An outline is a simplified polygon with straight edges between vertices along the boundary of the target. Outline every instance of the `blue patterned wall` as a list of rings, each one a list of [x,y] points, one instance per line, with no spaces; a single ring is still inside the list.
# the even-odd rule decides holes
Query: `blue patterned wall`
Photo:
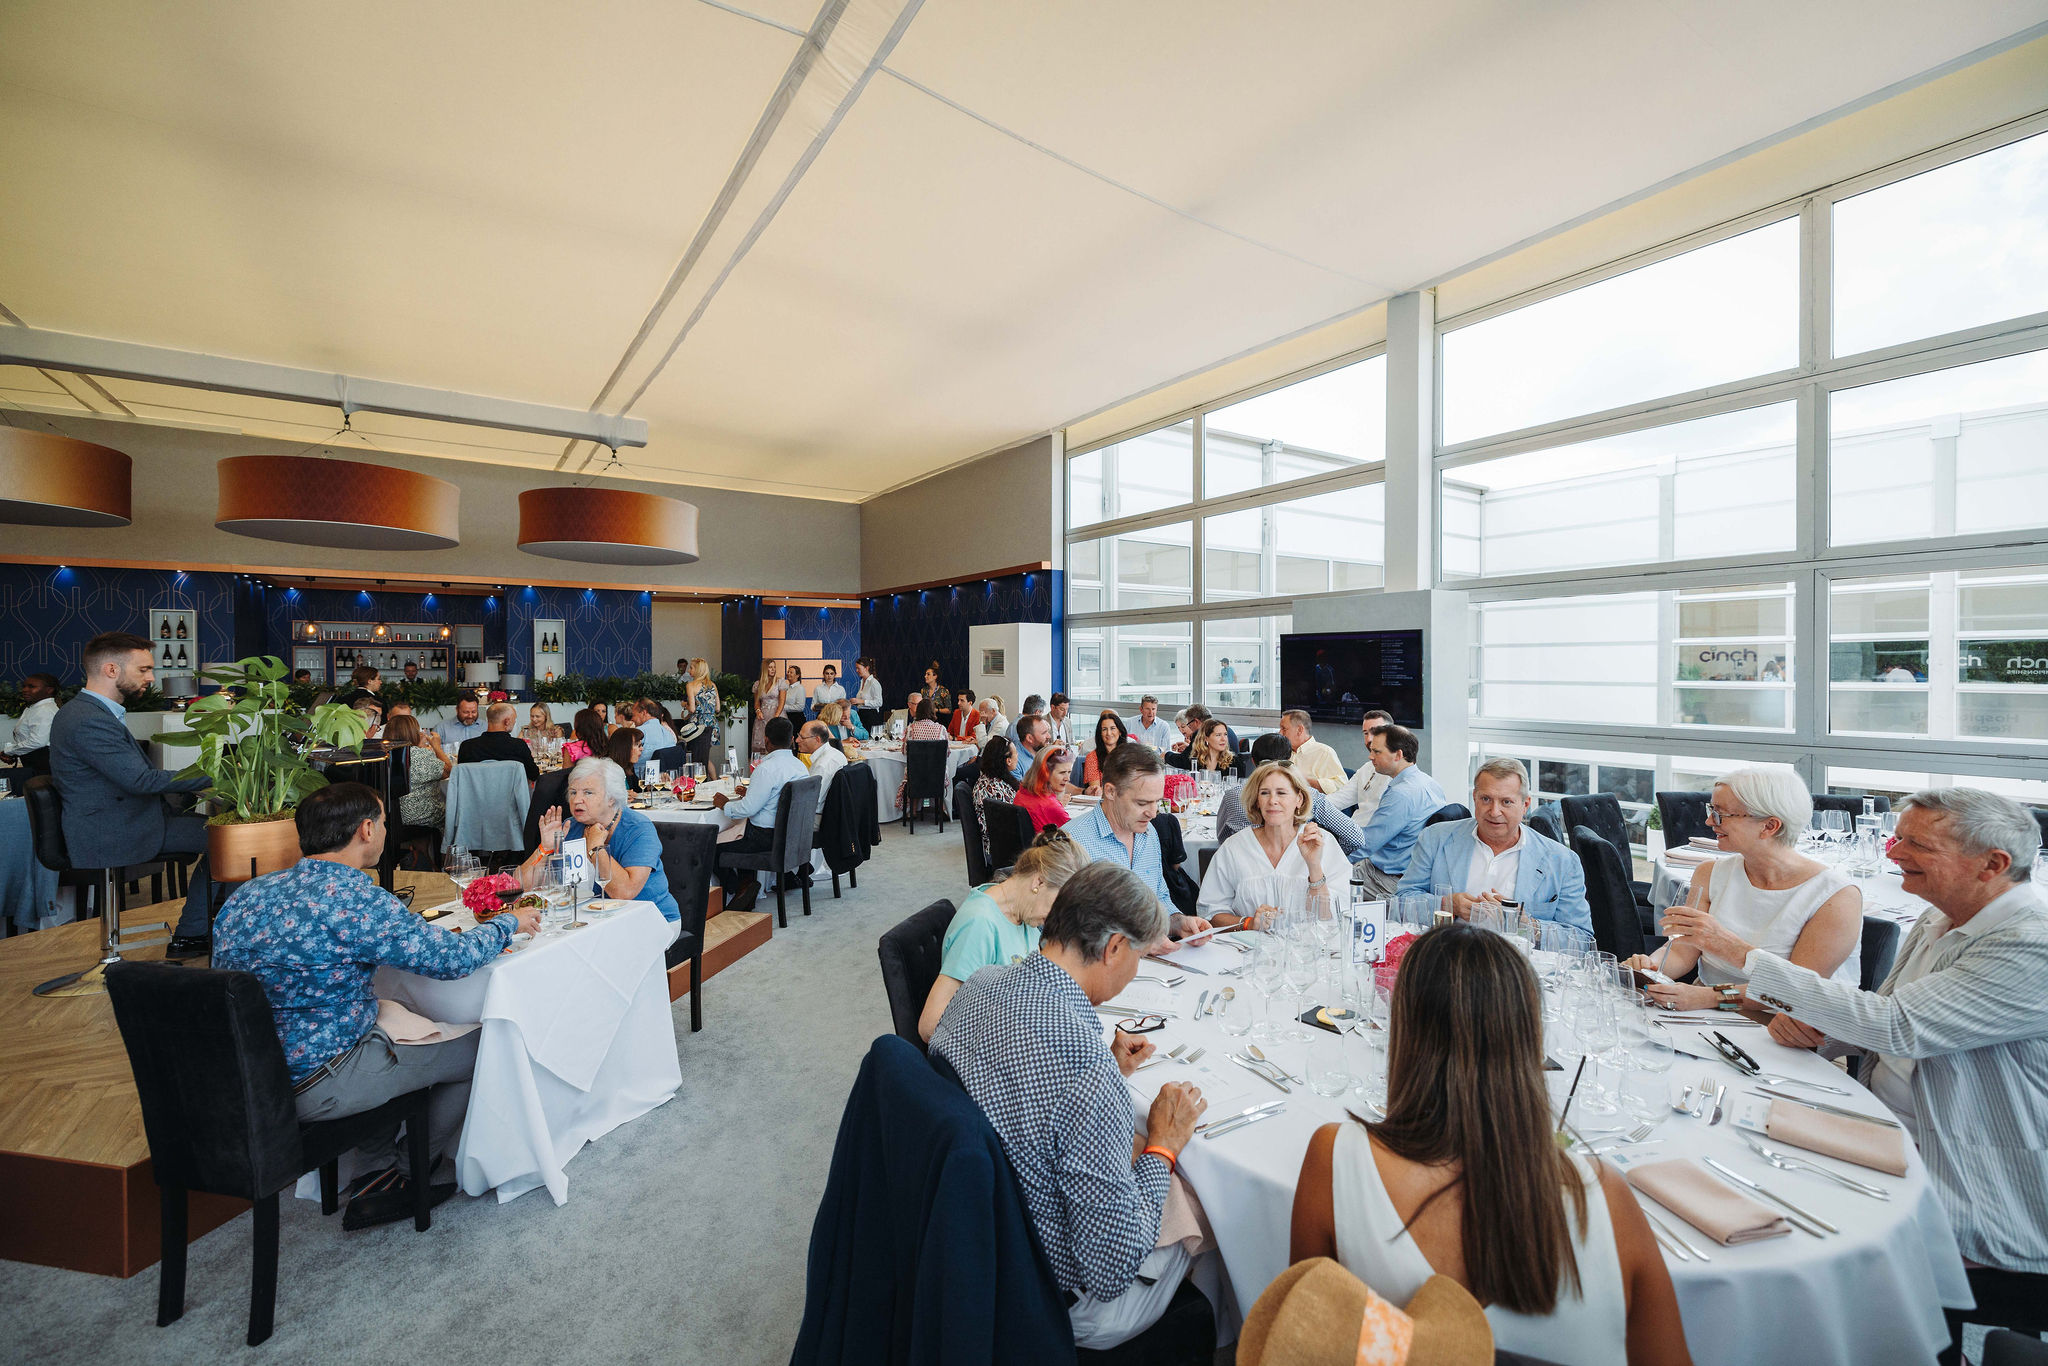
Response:
[[[563,619],[567,671],[588,677],[629,676],[650,671],[652,648],[652,594],[638,591],[517,586],[509,591],[505,646],[505,672],[532,675],[533,623],[536,619]]]
[[[235,607],[237,576],[217,573],[0,564],[0,676],[16,682],[27,672],[50,672],[70,685],[82,681],[82,647],[93,635],[114,629],[146,635],[151,607],[196,610],[201,647],[209,664],[231,657],[238,644]]]
[[[823,647],[822,662],[836,662],[841,679],[851,676],[853,663],[862,653],[862,611],[852,608],[764,607],[761,614],[768,619],[782,619],[785,623],[784,639],[822,642]],[[805,672],[808,679],[812,671],[807,667]]]
[[[888,703],[897,707],[931,661],[939,661],[942,682],[954,690],[964,685],[968,675],[970,626],[1027,622],[1050,623],[1054,629],[1053,689],[1064,688],[1064,655],[1059,643],[1063,598],[1057,570],[1031,573],[868,599],[862,607],[860,641],[865,653],[874,657]]]

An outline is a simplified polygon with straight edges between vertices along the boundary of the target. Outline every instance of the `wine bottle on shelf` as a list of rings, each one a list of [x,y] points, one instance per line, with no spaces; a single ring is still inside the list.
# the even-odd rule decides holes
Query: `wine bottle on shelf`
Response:
[[[169,618],[163,618],[160,624],[159,638],[163,640],[170,640],[172,632],[171,623]]]
[[[189,660],[184,646],[180,645],[177,651],[177,668],[184,669],[189,667]]]
[[[188,638],[187,624],[181,616],[177,621],[175,633],[176,639],[180,640],[184,640]]]

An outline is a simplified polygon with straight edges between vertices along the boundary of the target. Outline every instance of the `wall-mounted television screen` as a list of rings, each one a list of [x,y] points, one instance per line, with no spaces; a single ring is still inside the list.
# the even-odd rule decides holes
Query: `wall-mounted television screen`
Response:
[[[1420,729],[1424,722],[1423,631],[1419,630],[1284,634],[1280,638],[1281,704],[1284,709],[1302,709],[1318,722],[1358,724],[1368,709],[1389,711],[1398,725]]]

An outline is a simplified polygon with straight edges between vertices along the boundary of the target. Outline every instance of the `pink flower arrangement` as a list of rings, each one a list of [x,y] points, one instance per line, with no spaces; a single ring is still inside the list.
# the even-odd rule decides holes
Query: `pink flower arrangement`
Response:
[[[502,894],[519,890],[519,880],[511,874],[498,873],[478,878],[462,891],[462,900],[465,907],[480,920],[486,919],[502,911]]]
[[[1416,933],[1408,932],[1388,941],[1384,947],[1382,960],[1375,968],[1375,979],[1378,986],[1391,991],[1403,957],[1417,937]]]

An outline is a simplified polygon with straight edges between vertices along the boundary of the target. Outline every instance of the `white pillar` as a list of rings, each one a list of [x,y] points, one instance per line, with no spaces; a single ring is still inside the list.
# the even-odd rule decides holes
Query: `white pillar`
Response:
[[[1435,513],[1433,472],[1435,296],[1433,290],[1396,295],[1387,305],[1387,340],[1385,586],[1389,593],[1434,588]]]

